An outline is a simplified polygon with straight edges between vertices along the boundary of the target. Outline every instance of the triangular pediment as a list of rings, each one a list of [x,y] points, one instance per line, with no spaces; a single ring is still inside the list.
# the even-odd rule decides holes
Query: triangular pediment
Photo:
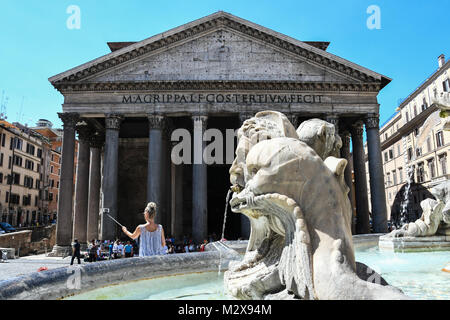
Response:
[[[134,81],[271,81],[345,83],[379,83],[381,87],[388,83],[390,79],[372,71],[364,68],[307,43],[286,36],[224,12],[219,12],[139,42],[129,44],[104,56],[55,76],[49,79],[57,89],[61,84],[76,83],[127,82]]]

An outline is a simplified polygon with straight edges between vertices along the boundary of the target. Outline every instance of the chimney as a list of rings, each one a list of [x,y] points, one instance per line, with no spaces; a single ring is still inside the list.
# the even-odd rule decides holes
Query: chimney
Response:
[[[440,69],[445,63],[445,56],[446,55],[442,54],[438,57],[438,61],[439,67]]]

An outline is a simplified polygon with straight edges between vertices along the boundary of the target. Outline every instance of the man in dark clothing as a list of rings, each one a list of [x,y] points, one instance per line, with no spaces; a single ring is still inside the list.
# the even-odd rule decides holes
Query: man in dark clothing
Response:
[[[73,244],[72,257],[70,265],[74,265],[73,264],[75,257],[78,259],[78,264],[81,264],[80,257],[80,245],[77,239],[75,239]]]

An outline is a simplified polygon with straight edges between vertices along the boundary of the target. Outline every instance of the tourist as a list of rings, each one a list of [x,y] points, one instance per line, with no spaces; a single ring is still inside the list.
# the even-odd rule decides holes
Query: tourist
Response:
[[[95,262],[97,259],[97,247],[95,241],[96,240],[92,240],[90,245],[88,247],[89,262]]]
[[[109,243],[109,259],[110,261],[113,257],[113,251],[114,245],[112,241]]]
[[[117,250],[118,248],[118,252],[121,258],[122,257],[124,256],[124,246],[122,242],[119,242],[118,246]]]
[[[124,245],[125,258],[132,257],[133,257],[133,247],[130,242],[129,240],[125,246]]]
[[[77,239],[74,239],[74,241],[72,251],[72,257],[70,265],[74,265],[73,264],[75,257],[77,258],[78,262],[78,264],[81,264],[80,257],[80,245]]]
[[[134,233],[129,232],[126,227],[122,227],[123,232],[129,237],[134,240],[140,236],[139,256],[143,257],[144,256],[161,255],[166,253],[163,248],[164,248],[166,244],[165,239],[163,227],[159,224],[156,224],[154,221],[156,214],[156,204],[150,201],[144,211],[144,216],[146,223],[138,226],[134,232]]]

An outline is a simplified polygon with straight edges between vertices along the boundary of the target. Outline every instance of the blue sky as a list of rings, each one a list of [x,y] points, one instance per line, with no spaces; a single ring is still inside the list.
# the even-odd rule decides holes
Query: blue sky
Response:
[[[0,0],[0,99],[3,91],[8,98],[7,111],[8,121],[19,121],[33,126],[38,118],[48,118],[57,127],[61,125],[56,113],[61,111],[63,96],[48,83],[49,77],[108,53],[107,41],[138,41],[220,10],[225,11],[303,41],[331,41],[327,51],[394,79],[379,95],[381,123],[388,119],[394,112],[399,100],[406,97],[438,68],[437,57],[443,52],[448,60],[450,49],[448,15],[450,11],[450,0],[369,0],[324,0],[318,1],[290,0],[190,1],[172,0],[168,1],[140,0],[70,0],[27,1],[23,0]],[[66,22],[70,15],[66,11],[69,5],[78,5],[81,11],[81,29],[67,29]],[[366,22],[370,15],[366,11],[370,5],[378,5],[381,13],[381,29],[368,30]]]

